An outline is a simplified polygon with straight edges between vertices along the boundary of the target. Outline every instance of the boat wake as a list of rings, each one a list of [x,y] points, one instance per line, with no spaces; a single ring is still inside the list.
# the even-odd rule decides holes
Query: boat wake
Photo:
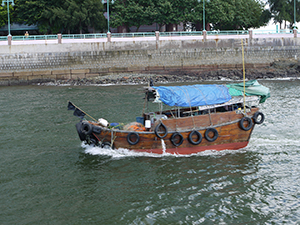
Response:
[[[103,156],[109,156],[116,159],[120,158],[133,157],[151,157],[155,158],[172,157],[183,157],[204,156],[222,156],[228,154],[232,154],[244,152],[246,151],[242,149],[238,150],[226,150],[220,151],[212,150],[208,150],[201,152],[193,154],[173,154],[167,153],[164,148],[163,154],[159,154],[143,152],[138,152],[131,150],[123,148],[115,149],[107,148],[103,148],[96,146],[94,146],[86,145],[83,141],[81,145],[83,149],[84,147],[84,151],[86,154]]]

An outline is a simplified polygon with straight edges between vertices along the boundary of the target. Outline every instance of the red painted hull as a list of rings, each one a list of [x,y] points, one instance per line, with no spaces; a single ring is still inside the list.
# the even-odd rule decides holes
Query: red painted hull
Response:
[[[199,146],[191,148],[192,147],[180,148],[172,148],[164,150],[162,149],[135,149],[134,151],[138,152],[142,152],[158,154],[165,154],[163,153],[176,154],[185,155],[194,154],[205,151],[210,150],[220,151],[225,150],[237,150],[245,147],[248,145],[248,141],[246,142],[232,143],[224,144],[209,146]]]

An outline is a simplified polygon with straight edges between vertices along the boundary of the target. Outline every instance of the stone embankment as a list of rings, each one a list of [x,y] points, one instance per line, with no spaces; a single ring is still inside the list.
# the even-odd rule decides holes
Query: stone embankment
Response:
[[[213,70],[201,72],[193,71],[184,71],[180,70],[176,71],[166,71],[160,74],[145,74],[141,73],[135,74],[126,74],[126,73],[101,76],[90,78],[61,80],[46,82],[38,82],[34,84],[43,85],[90,85],[113,84],[145,84],[149,82],[150,78],[156,83],[165,83],[188,82],[226,80],[239,81],[243,79],[243,73],[242,69],[227,69]],[[300,78],[300,61],[292,59],[289,60],[279,60],[275,61],[268,66],[261,68],[254,68],[246,69],[245,74],[247,80],[256,79],[296,78]]]
[[[132,41],[97,43],[82,42],[76,43],[16,45],[0,47],[0,85],[24,85],[51,82],[55,84],[70,84],[74,85],[93,84],[112,84],[143,83],[148,82],[150,75],[155,82],[174,82],[230,79],[231,80],[241,80],[243,75],[242,70],[242,57],[244,59],[247,79],[259,79],[293,77],[298,77],[299,70],[300,38],[294,37],[282,38],[278,37],[258,38],[247,38],[244,42],[244,57],[242,55],[241,39],[210,39],[204,40],[194,36],[194,39],[149,41]]]

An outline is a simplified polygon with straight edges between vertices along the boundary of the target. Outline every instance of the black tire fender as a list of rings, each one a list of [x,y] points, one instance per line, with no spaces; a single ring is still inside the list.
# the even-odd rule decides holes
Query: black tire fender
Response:
[[[240,120],[239,125],[242,130],[249,131],[252,127],[253,126],[253,122],[251,118],[247,117],[244,117]],[[245,120],[248,124],[248,125],[246,128],[244,125]]]
[[[82,133],[81,129],[82,127],[82,122],[80,122],[76,124],[76,129],[78,133],[79,137],[81,141],[85,141],[86,139],[86,135]]]
[[[208,128],[205,133],[205,138],[210,142],[211,142],[215,141],[218,137],[218,131],[214,128]],[[212,133],[210,132],[214,133],[214,136],[212,137],[209,136],[209,133]]]
[[[111,147],[111,143],[107,141],[105,143],[104,141],[101,145],[101,148],[110,149],[114,149],[115,148],[113,144]]]
[[[81,131],[84,135],[90,135],[92,132],[92,125],[90,123],[86,122],[82,122]]]
[[[256,112],[253,116],[252,118],[255,124],[262,124],[264,122],[265,118],[264,114],[261,112]],[[259,119],[260,116],[260,121]]]
[[[99,126],[92,125],[92,132],[98,134],[100,134],[102,130],[103,129]]]
[[[191,144],[196,145],[200,144],[202,141],[202,137],[201,133],[195,130],[193,131],[189,134],[188,139]],[[193,135],[197,135],[198,138],[197,141],[194,141],[193,139]]]
[[[154,132],[155,130],[155,133],[157,137],[162,139],[163,138],[167,136],[168,132],[168,130],[166,126],[161,122],[161,123],[156,126]],[[166,132],[162,135],[159,134],[159,130],[161,126],[165,131]]]
[[[130,145],[135,145],[139,142],[140,138],[138,133],[134,132],[130,132],[127,136],[127,140]],[[132,138],[135,137],[135,141],[132,141]]]
[[[183,143],[183,139],[184,139],[182,135],[178,132],[174,132],[176,133],[172,134],[171,139],[170,139],[173,145],[177,147],[178,146],[179,146]],[[179,136],[180,139],[179,142],[176,142],[176,136]]]

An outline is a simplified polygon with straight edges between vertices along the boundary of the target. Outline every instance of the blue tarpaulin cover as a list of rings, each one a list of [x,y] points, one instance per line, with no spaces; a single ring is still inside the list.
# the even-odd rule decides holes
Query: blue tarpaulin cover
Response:
[[[159,95],[159,100],[165,104],[171,106],[190,107],[208,105],[216,104],[220,104],[228,101],[231,99],[231,95],[229,93],[228,88],[224,85],[190,85],[186,86],[153,86]]]

